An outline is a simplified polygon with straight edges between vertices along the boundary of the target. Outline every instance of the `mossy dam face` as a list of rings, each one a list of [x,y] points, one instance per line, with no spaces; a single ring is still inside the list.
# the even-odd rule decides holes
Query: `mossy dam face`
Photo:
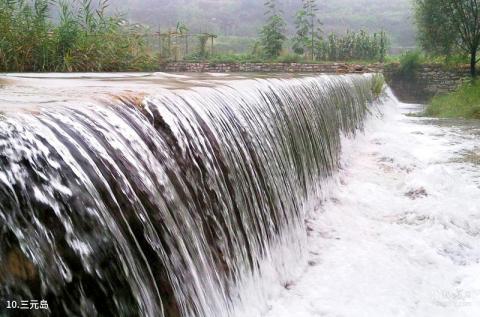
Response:
[[[312,76],[289,78],[230,78],[219,76],[201,78],[178,75],[145,74],[125,77],[80,75],[73,78],[4,76],[0,84],[0,300],[46,300],[49,309],[31,312],[40,316],[247,316],[268,297],[268,279],[288,279],[303,257],[306,236],[305,219],[313,204],[320,203],[324,188],[339,167],[342,136],[351,136],[361,129],[365,119],[379,103],[372,91],[373,75]]]

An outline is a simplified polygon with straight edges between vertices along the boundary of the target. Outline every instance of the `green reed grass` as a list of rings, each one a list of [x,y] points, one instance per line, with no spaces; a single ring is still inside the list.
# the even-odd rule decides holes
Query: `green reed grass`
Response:
[[[383,75],[381,74],[374,74],[372,77],[372,91],[373,95],[375,98],[379,98],[382,94],[384,92],[385,86],[385,79]]]
[[[64,0],[53,1],[47,0],[0,0],[0,72],[20,72],[31,71],[35,72],[52,71],[64,72],[69,71],[138,71],[152,69],[154,64],[153,54],[149,52],[143,34],[146,30],[140,27],[133,26],[124,21],[120,15],[107,15],[106,10],[109,3],[105,0],[94,3],[90,0],[79,0],[72,2]],[[54,22],[50,16],[55,5],[59,12],[58,22]]]

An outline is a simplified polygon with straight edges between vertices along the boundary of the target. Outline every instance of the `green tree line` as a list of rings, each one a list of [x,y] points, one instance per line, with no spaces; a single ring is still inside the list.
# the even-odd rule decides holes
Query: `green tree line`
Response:
[[[480,47],[480,1],[476,0],[415,0],[415,13],[420,43],[423,49],[428,53],[435,56],[442,55],[448,58],[453,55],[457,54],[468,55],[470,64],[470,71],[473,78],[477,75],[476,66],[480,60],[478,52]]]
[[[318,10],[315,0],[302,0],[302,7],[296,14],[295,23],[296,33],[293,39],[292,49],[294,53],[307,57],[312,60],[325,61],[366,60],[383,62],[386,56],[389,44],[389,39],[384,31],[376,33],[370,34],[363,30],[356,32],[349,31],[344,35],[339,35],[332,33],[323,38],[322,25],[317,16]],[[263,49],[263,54],[268,58],[275,58],[279,56],[285,48],[284,44],[286,40],[285,31],[285,23],[282,11],[277,8],[276,0],[268,0],[265,2],[267,21],[261,31],[261,45]]]

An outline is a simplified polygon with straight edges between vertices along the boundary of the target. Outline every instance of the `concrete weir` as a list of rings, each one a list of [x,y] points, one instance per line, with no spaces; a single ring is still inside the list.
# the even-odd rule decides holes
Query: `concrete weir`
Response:
[[[246,316],[255,316],[252,311],[266,302],[270,281],[289,277],[304,257],[306,238],[305,219],[313,201],[318,203],[328,180],[339,168],[342,136],[351,135],[362,128],[364,120],[376,104],[373,75],[307,76],[288,79],[272,78],[254,78],[196,77],[164,74],[102,75],[81,74],[77,75],[9,75],[9,82],[0,92],[0,297],[18,301],[28,298],[47,300],[51,316]]]

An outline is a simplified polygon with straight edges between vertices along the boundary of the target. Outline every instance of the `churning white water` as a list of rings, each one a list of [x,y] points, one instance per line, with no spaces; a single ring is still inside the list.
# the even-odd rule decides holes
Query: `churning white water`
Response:
[[[269,317],[352,316],[480,316],[480,123],[424,119],[405,116],[408,112],[420,110],[420,106],[401,104],[393,98],[382,107],[384,115],[367,123],[365,133],[352,140],[344,140],[342,166],[335,185],[331,189],[330,197],[319,210],[312,214],[307,229],[309,233],[308,266],[299,279],[291,281],[279,297],[269,302]]]

